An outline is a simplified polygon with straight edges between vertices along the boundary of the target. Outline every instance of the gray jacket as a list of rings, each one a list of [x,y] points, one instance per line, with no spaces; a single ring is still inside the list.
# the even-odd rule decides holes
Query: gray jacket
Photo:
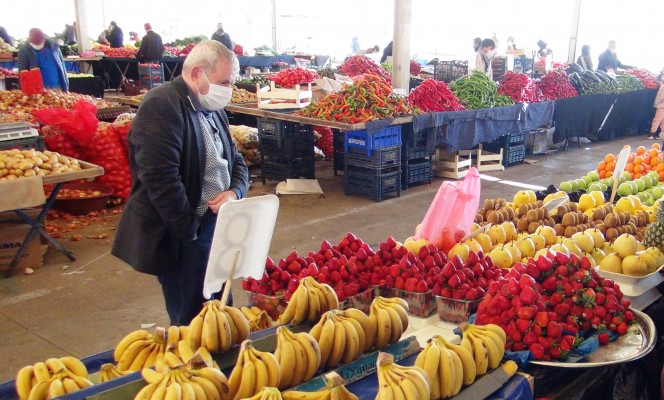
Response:
[[[129,156],[133,183],[132,190],[118,227],[112,254],[129,264],[137,271],[155,275],[164,275],[171,271],[178,261],[180,243],[194,238],[201,222],[196,210],[201,197],[205,158],[204,138],[196,110],[201,108],[196,96],[188,87],[181,76],[150,91],[143,100],[128,136]],[[234,191],[239,199],[245,196],[248,186],[248,169],[230,136],[227,116],[223,110],[212,114],[217,126],[222,127],[220,135],[231,178],[230,190]]]
[[[29,43],[25,43],[19,50],[18,55],[18,67],[19,71],[39,68],[38,60],[36,51]],[[68,92],[69,83],[63,57],[58,45],[50,39],[46,39],[44,45],[44,49],[52,51],[57,64],[61,80],[64,84],[63,90]]]

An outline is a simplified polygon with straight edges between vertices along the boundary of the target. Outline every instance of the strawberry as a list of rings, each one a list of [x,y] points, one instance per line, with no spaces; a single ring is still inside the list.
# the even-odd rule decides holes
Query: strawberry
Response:
[[[527,287],[523,289],[519,295],[519,297],[524,304],[532,304],[536,302],[538,293],[531,287]]]
[[[598,335],[598,340],[601,346],[602,345],[607,345],[609,342],[609,337],[608,333],[604,332],[603,332]]]
[[[553,347],[548,350],[548,354],[551,358],[552,359],[559,359],[561,356],[561,351],[559,347]]]
[[[525,274],[520,277],[519,282],[519,286],[522,290],[528,287],[530,287],[530,288],[534,287],[536,283],[535,279],[531,276],[527,274]]]
[[[602,293],[596,291],[595,296],[595,304],[599,306],[604,304],[606,300],[606,296]]]
[[[562,336],[562,332],[563,330],[561,325],[554,321],[549,321],[546,328],[547,328],[547,335],[550,337],[554,338],[558,338]]]
[[[531,325],[531,321],[526,319],[517,319],[516,322],[516,326],[519,331],[523,333],[524,333],[529,330]]]
[[[429,288],[425,281],[421,281],[417,284],[416,291],[416,292],[423,293],[428,292],[429,290]]]
[[[569,305],[565,304],[566,303],[562,303],[554,306],[554,311],[557,315],[558,317],[562,318],[566,317],[569,312]]]
[[[521,332],[517,329],[516,329],[512,331],[509,336],[509,339],[514,342],[521,342],[523,338],[523,336]]]
[[[550,276],[543,281],[542,285],[543,289],[549,292],[553,292],[556,290],[557,284],[557,280],[555,276]]]
[[[572,338],[572,342],[573,344],[573,336],[564,336],[562,341],[561,341],[559,345],[561,350],[567,352],[571,350],[572,345],[568,340],[565,340],[565,338],[570,337]]]
[[[629,311],[626,311],[624,315],[627,322],[630,322],[634,319],[634,315],[632,311],[628,310]]]
[[[624,335],[626,332],[627,334],[628,326],[628,325],[624,322],[617,326],[617,333],[620,335]]]
[[[532,357],[536,359],[542,359],[544,355],[544,348],[541,344],[537,343],[534,343],[529,346],[529,350]],[[557,253],[560,254],[564,254],[562,253]]]
[[[541,272],[537,267],[536,265],[532,264],[528,264],[525,268],[526,274],[536,279],[540,278]]]
[[[544,347],[546,349],[550,348],[552,346],[553,342],[553,338],[548,337],[544,336],[538,335],[538,343]]]
[[[563,299],[561,294],[556,292],[551,295],[548,301],[548,302],[550,305],[555,307],[556,305],[561,304]]]
[[[537,338],[536,334],[532,331],[529,331],[523,335],[523,343],[528,346],[529,346],[537,342]]]
[[[583,256],[580,261],[580,267],[585,270],[590,270],[592,267],[592,265],[588,257],[587,256]]]
[[[526,306],[525,307],[521,307],[517,309],[517,314],[518,318],[524,319],[528,320],[533,318],[537,312],[535,308]]]
[[[555,254],[557,262],[562,265],[567,265],[570,260],[570,256],[562,252],[558,252]]]
[[[551,270],[553,268],[553,264],[551,260],[550,260],[546,257],[539,257],[537,260],[537,268],[542,272],[547,272]]]
[[[542,329],[539,325],[535,324],[532,326],[532,330],[535,335],[539,337],[541,334],[542,336]]]
[[[549,321],[548,318],[548,314],[545,312],[537,312],[534,322],[541,327],[546,327]]]

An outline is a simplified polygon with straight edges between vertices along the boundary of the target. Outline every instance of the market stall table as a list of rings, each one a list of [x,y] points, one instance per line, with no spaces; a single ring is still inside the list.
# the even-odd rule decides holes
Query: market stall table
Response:
[[[80,171],[69,172],[44,176],[42,179],[43,184],[54,184],[53,188],[37,218],[33,220],[24,212],[20,209],[13,210],[16,214],[24,220],[26,224],[30,225],[30,230],[17,253],[12,260],[5,274],[6,278],[10,276],[12,271],[19,262],[27,250],[30,243],[38,232],[46,241],[71,260],[75,260],[74,254],[52,238],[45,230],[43,226],[46,216],[53,205],[62,186],[66,182],[80,179],[93,178],[104,174],[103,168],[94,164],[78,160],[81,167]]]
[[[104,86],[102,78],[97,76],[91,77],[69,77],[69,91],[71,92],[83,94],[92,96],[98,98],[104,98]]]
[[[164,67],[164,77],[165,81],[170,81],[181,74],[184,61],[186,57],[163,57],[161,61]]]
[[[69,63],[78,65],[78,70],[83,73],[87,73],[92,74],[92,63],[98,62],[103,59],[100,56],[96,57],[87,57],[69,56],[64,58],[65,63]]]

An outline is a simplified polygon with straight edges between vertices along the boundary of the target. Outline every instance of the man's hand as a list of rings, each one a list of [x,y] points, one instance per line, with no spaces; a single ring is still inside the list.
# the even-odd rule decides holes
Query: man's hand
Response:
[[[225,203],[233,200],[237,200],[237,196],[235,192],[230,190],[219,193],[212,200],[208,201],[208,205],[214,214],[217,214],[220,207]]]

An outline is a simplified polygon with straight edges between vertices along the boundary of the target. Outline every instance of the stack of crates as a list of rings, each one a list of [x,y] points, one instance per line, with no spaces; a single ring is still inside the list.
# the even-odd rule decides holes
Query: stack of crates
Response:
[[[448,83],[460,78],[468,74],[468,61],[440,61],[434,65],[434,79],[440,81]]]
[[[282,181],[292,178],[304,178],[315,179],[314,139],[312,125],[301,125],[297,123],[265,118],[258,118],[259,149],[261,157],[261,178],[264,185],[268,179]]]
[[[503,148],[503,166],[508,167],[523,163],[526,155],[526,145],[525,147],[526,132],[510,133],[502,137],[496,142],[484,144],[483,149],[494,152],[498,152]]]
[[[164,69],[162,64],[139,64],[139,71],[140,83],[141,87],[145,88],[149,90],[160,85],[164,83]]]
[[[370,134],[365,130],[350,131],[345,133],[344,148],[344,182],[345,194],[359,194],[364,195],[378,202],[383,200],[385,196],[394,194],[399,198],[401,190],[401,155],[402,147],[401,126],[391,126]]]
[[[432,159],[434,146],[431,146],[431,151],[427,151],[427,143],[436,139],[429,136],[435,135],[435,128],[428,128],[415,133],[412,124],[405,125],[402,134],[403,143],[402,148],[402,176],[401,181],[403,190],[414,184],[423,183],[431,183],[433,174],[432,171]]]

